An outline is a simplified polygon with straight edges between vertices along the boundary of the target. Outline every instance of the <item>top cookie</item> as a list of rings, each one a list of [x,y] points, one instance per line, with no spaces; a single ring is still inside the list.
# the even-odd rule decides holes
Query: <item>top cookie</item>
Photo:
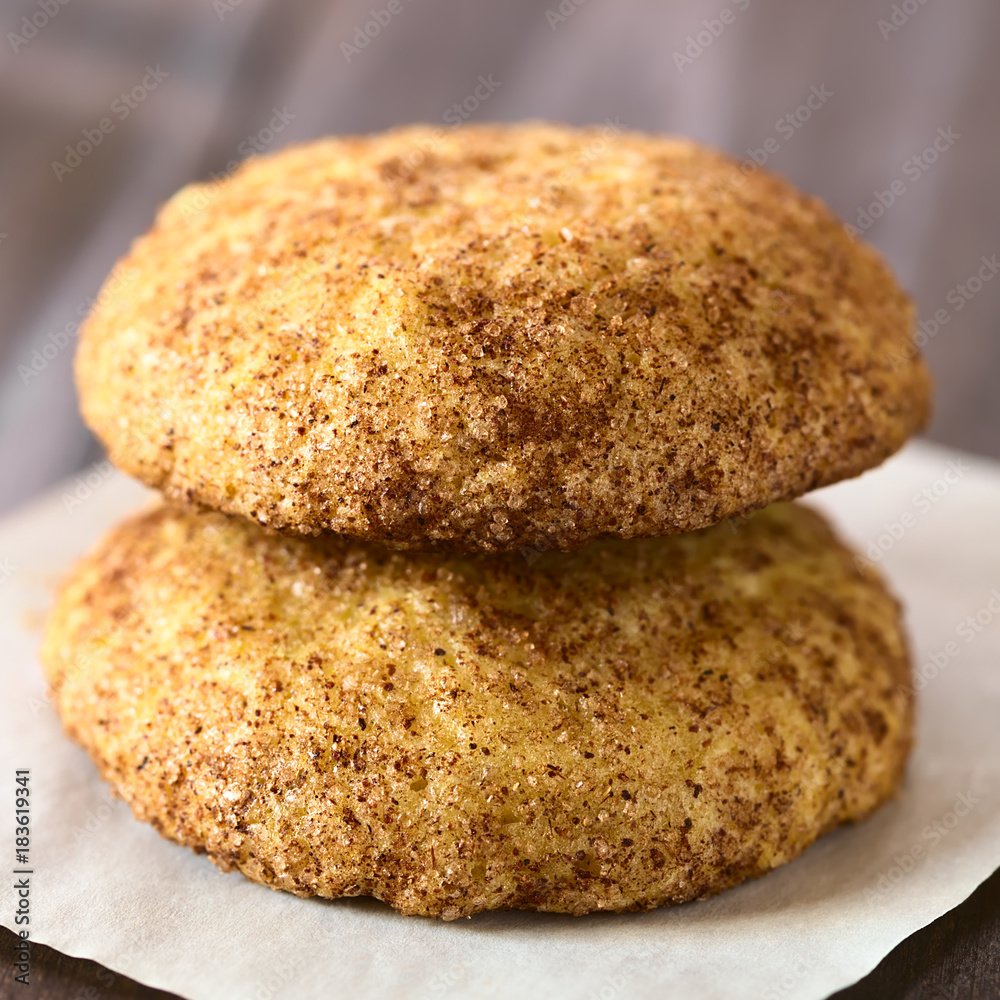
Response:
[[[377,135],[324,140],[251,161],[228,180],[186,187],[163,207],[151,232],[134,243],[81,334],[76,366],[84,416],[118,465],[171,497],[243,515],[279,529],[310,533],[332,530],[399,548],[570,549],[602,536],[641,537],[696,529],[861,472],[881,462],[926,422],[930,379],[911,342],[912,306],[874,250],[854,242],[821,203],[762,171],[746,176],[733,161],[688,140],[532,123],[440,129],[416,126]]]

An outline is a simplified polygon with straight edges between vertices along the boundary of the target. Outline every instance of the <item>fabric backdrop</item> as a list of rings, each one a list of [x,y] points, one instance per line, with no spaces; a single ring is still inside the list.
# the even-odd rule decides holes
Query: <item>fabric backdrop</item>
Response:
[[[0,352],[0,509],[8,508],[101,454],[77,417],[71,370],[74,329],[116,259],[149,223],[156,206],[187,180],[205,177],[248,155],[326,133],[374,130],[415,119],[433,122],[541,117],[583,123],[612,119],[624,126],[688,134],[780,172],[821,198],[883,251],[921,307],[927,353],[938,382],[933,439],[1000,458],[1000,279],[1000,114],[999,5],[989,0],[837,0],[710,0],[492,0],[5,0],[0,11]]]

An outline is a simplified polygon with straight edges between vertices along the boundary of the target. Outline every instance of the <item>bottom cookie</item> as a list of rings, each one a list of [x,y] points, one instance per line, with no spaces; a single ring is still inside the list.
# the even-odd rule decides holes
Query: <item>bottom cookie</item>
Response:
[[[818,514],[798,505],[774,504],[742,523],[659,539],[594,544],[576,552],[483,557],[391,553],[340,538],[291,538],[224,515],[162,507],[116,527],[74,570],[62,587],[47,626],[42,655],[63,723],[140,820],[256,881],[302,895],[374,895],[404,913],[454,918],[490,909],[517,908],[565,912],[642,910],[709,895],[788,862],[826,831],[866,816],[895,792],[913,735],[908,656],[896,602],[876,577],[862,574]]]

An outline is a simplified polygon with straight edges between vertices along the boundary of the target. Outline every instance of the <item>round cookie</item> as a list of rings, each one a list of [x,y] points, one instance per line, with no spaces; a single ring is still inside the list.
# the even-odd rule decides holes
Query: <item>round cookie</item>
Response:
[[[252,160],[229,179],[184,188],[125,258],[82,333],[76,369],[84,416],[117,464],[176,501],[193,502],[302,534],[333,530],[396,548],[496,551],[572,549],[600,537],[647,537],[696,529],[853,475],[880,463],[926,422],[930,380],[912,341],[913,308],[875,251],[854,241],[821,204],[762,171],[746,177],[734,161],[682,139],[533,123],[440,129],[411,127],[371,136],[329,139]]]
[[[862,576],[818,515],[798,506],[776,504],[734,531],[726,524],[694,534],[630,543],[602,542],[570,554],[465,558],[395,553],[332,536],[314,540],[267,533],[245,519],[165,507],[123,524],[81,562],[62,589],[49,623],[42,655],[64,725],[135,812],[163,833],[260,882],[305,896],[374,895],[403,912],[454,918],[489,909],[518,908],[568,912],[641,910],[711,894],[786,863],[831,827],[864,817],[893,794],[900,780],[913,729],[908,660],[896,603],[876,577]]]

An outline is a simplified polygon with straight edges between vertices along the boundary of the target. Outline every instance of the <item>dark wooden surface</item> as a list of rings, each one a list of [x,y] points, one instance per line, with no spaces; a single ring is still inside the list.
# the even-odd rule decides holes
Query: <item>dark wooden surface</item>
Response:
[[[13,970],[15,935],[5,927],[0,927],[0,996],[4,1000],[172,1000],[173,994],[149,988],[93,962],[69,957],[43,945],[32,945],[31,952],[29,983],[27,987],[13,980]]]
[[[1000,870],[962,904],[904,941],[864,980],[836,994],[829,1000],[998,1000],[1000,996]],[[0,999],[9,1000],[168,1000],[174,995],[147,988],[93,962],[70,958],[48,947],[37,945],[32,948],[31,985],[26,988],[12,981],[14,935],[5,928],[0,928]]]

